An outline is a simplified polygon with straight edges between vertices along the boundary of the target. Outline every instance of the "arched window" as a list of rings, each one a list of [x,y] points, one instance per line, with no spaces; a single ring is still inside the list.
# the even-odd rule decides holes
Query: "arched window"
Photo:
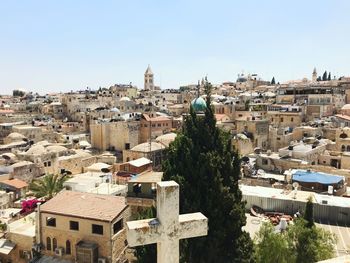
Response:
[[[53,246],[53,250],[54,252],[57,247],[57,242],[56,238],[53,238],[53,244],[52,248]]]
[[[68,255],[72,254],[71,253],[71,243],[68,239],[66,242],[66,249],[65,253]]]
[[[51,238],[49,237],[47,237],[46,242],[46,249],[50,251],[51,251]]]
[[[342,145],[341,147],[341,151],[344,152],[345,150],[345,145]]]
[[[350,152],[350,145],[348,145],[347,148],[347,152]]]

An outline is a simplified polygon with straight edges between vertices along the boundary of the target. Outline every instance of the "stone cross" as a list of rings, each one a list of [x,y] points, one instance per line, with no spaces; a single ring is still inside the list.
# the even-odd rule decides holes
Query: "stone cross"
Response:
[[[130,247],[157,243],[157,263],[179,263],[179,239],[183,239],[207,235],[208,226],[207,219],[202,213],[195,213],[179,215],[179,185],[173,181],[166,181],[157,183],[157,218],[127,222],[127,239]]]

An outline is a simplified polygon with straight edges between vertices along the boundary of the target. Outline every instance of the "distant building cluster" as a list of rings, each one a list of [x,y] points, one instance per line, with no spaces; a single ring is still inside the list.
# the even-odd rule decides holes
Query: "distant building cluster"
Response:
[[[198,84],[191,84],[174,89],[162,89],[155,84],[155,76],[149,65],[144,74],[144,87],[140,89],[130,83],[66,93],[55,92],[44,95],[16,90],[12,96],[1,95],[0,100],[0,233],[0,262],[22,263],[35,259],[39,262],[91,262],[106,263],[127,262],[130,258],[126,237],[125,224],[145,208],[153,206],[156,200],[156,184],[162,180],[162,163],[167,157],[167,150],[182,128],[182,122],[192,107],[197,114],[202,115],[207,108],[205,90],[206,81],[202,79]],[[329,73],[319,77],[315,68],[310,79],[305,78],[282,83],[264,80],[256,74],[239,74],[236,80],[212,85],[211,104],[216,120],[216,125],[229,133],[233,149],[237,150],[241,158],[241,188],[248,205],[256,205],[252,197],[270,198],[257,193],[264,187],[289,191],[282,204],[288,205],[289,200],[298,199],[293,189],[314,193],[317,203],[326,202],[322,195],[335,196],[341,200],[350,195],[347,188],[350,172],[350,77],[335,78]],[[33,182],[45,180],[50,174],[66,178],[59,193],[51,198],[39,197],[32,187]],[[342,218],[332,215],[332,220],[342,222],[350,219],[350,213]],[[329,200],[334,206],[343,203]],[[263,209],[274,209],[268,206]]]

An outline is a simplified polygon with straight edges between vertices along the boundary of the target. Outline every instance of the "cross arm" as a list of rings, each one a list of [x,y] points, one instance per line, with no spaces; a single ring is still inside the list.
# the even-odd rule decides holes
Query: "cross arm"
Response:
[[[179,238],[182,239],[203,236],[207,235],[208,227],[208,219],[201,213],[189,213],[191,214],[187,214],[179,215],[179,221],[180,227],[179,225],[180,234]]]
[[[141,245],[145,245],[155,243],[159,240],[160,235],[159,230],[159,221],[155,218],[151,218],[153,219],[148,219],[135,221],[131,221],[126,223],[127,229],[127,238],[129,246],[132,247]]]

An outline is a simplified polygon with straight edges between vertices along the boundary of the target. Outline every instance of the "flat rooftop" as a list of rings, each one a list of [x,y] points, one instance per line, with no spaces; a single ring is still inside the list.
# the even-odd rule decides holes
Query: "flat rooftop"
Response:
[[[156,183],[161,181],[163,176],[163,172],[146,171],[146,172],[139,174],[133,177],[128,181],[131,183]]]
[[[8,232],[11,233],[19,234],[31,237],[35,237],[36,233],[35,232],[35,220],[36,212],[34,212],[20,219],[13,222],[8,225]]]

